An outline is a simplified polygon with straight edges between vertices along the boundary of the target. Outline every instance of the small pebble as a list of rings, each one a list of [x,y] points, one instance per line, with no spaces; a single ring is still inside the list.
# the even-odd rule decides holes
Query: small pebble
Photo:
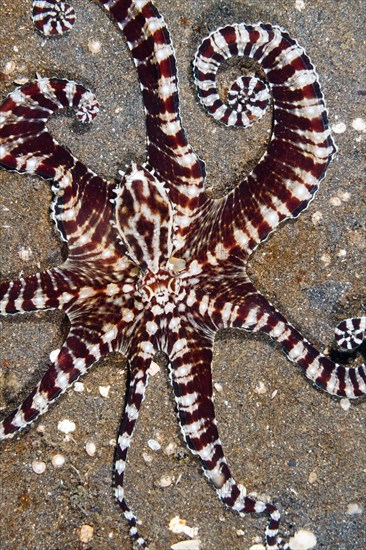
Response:
[[[250,550],[265,550],[265,546],[262,544],[256,544],[252,545],[249,549]]]
[[[343,410],[348,411],[350,409],[351,405],[351,403],[349,399],[347,398],[342,398],[340,402],[341,406]]]
[[[219,392],[222,392],[223,390],[223,386],[219,383],[215,383],[214,386],[215,390]]]
[[[296,532],[294,536],[290,538],[289,543],[291,550],[308,550],[316,546],[317,542],[315,535],[310,531],[303,529]]]
[[[33,471],[37,474],[42,474],[45,472],[46,468],[46,463],[42,461],[34,460],[32,463],[32,467]]]
[[[99,40],[95,39],[90,39],[88,42],[88,48],[90,52],[94,54],[99,53],[99,52],[101,49],[101,43]]]
[[[315,483],[317,479],[317,473],[313,471],[313,472],[310,473],[308,478],[308,482],[311,484]]]
[[[75,382],[74,386],[73,388],[75,392],[83,392],[84,390],[84,383],[80,382]]]
[[[347,512],[345,512],[349,515],[359,515],[363,513],[363,510],[361,506],[356,503],[349,503],[347,507]]]
[[[245,533],[242,529],[238,529],[237,531],[236,529],[236,535],[239,537],[241,537],[245,535]]]
[[[332,127],[333,132],[337,134],[341,134],[345,132],[346,130],[346,124],[342,122],[338,122],[340,123],[333,124]]]
[[[53,456],[51,460],[52,465],[57,468],[63,466],[65,462],[65,457],[61,454],[57,454]]]
[[[58,423],[57,427],[60,432],[67,434],[71,432],[74,432],[76,428],[76,426],[74,422],[67,419],[65,419],[63,420],[58,422]]]
[[[99,386],[99,392],[102,397],[107,398],[108,398],[111,386],[109,385],[107,386]]]
[[[348,252],[344,249],[340,249],[338,253],[337,252],[337,257],[343,258],[346,257],[347,253]]]
[[[94,442],[90,441],[88,441],[85,446],[85,449],[88,455],[92,457],[96,454],[96,446]]]
[[[271,398],[272,401],[276,396],[278,392],[277,388],[276,390],[273,391],[270,398]]]
[[[160,443],[154,439],[149,439],[147,443],[150,449],[154,451],[157,451],[162,448],[161,447]]]
[[[89,525],[85,524],[81,526],[79,533],[80,541],[84,543],[87,543],[91,541],[93,537],[94,528]]]
[[[324,253],[320,258],[323,263],[327,266],[331,263],[331,257],[328,253]]]
[[[356,131],[365,132],[366,132],[366,123],[365,119],[359,117],[355,119],[354,119],[351,124],[354,130],[355,129]]]

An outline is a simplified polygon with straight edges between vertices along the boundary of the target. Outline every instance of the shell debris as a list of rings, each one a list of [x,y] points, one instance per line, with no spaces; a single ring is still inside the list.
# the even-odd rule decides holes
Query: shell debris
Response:
[[[187,525],[187,521],[185,519],[181,519],[179,516],[175,516],[170,520],[169,525],[169,529],[173,532],[177,534],[184,534],[192,538],[194,538],[198,533],[198,528],[194,528],[190,527]]]
[[[65,463],[65,457],[61,454],[56,454],[52,457],[51,461],[52,465],[56,468],[62,467]]]
[[[99,53],[101,49],[102,46],[100,41],[98,39],[91,38],[88,42],[88,50],[93,54]]]
[[[359,515],[363,513],[363,509],[362,508],[359,504],[355,503],[349,503],[347,507],[347,509],[346,513],[349,515]]]
[[[147,372],[150,374],[148,375],[154,376],[160,371],[160,367],[156,362],[152,361],[149,368],[148,367]]]
[[[76,427],[76,424],[68,419],[64,419],[60,421],[59,420],[57,427],[57,429],[61,432],[65,434],[68,434],[75,431]]]
[[[32,469],[34,472],[35,473],[39,475],[44,473],[46,469],[46,463],[42,461],[37,460],[33,460],[32,463]]]
[[[317,545],[317,540],[314,534],[310,531],[302,529],[296,532],[294,536],[289,539],[289,545],[291,550],[309,550]]]
[[[93,457],[96,453],[96,444],[92,441],[88,441],[85,446],[86,453],[90,456]]]
[[[157,451],[161,449],[161,446],[159,442],[154,439],[149,439],[147,443],[150,449],[154,451]]]
[[[177,543],[176,543],[171,546],[171,550],[198,550],[200,549],[201,541],[198,539],[195,539],[191,540],[181,541]]]
[[[105,386],[99,386],[99,392],[102,397],[107,398],[109,397],[109,394],[111,386],[109,385]]]

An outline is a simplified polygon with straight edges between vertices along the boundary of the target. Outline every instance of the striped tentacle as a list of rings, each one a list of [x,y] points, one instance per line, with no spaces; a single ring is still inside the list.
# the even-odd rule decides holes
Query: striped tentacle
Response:
[[[148,164],[170,186],[170,198],[176,204],[177,214],[177,225],[184,228],[189,224],[186,220],[192,216],[192,211],[206,199],[203,193],[203,186],[205,174],[204,163],[198,159],[188,142],[180,119],[176,62],[170,37],[164,21],[151,1],[116,0],[116,1],[105,0],[101,2],[112,15],[125,36],[132,53],[137,70],[141,87],[146,116],[147,138],[147,156]]]
[[[70,277],[66,278],[64,270],[59,268],[55,268],[34,275],[0,283],[0,314],[3,315],[27,312],[31,311],[58,308],[66,301],[66,297],[70,300],[71,296],[71,292],[75,293],[75,286],[73,285],[71,277],[75,278],[74,274],[70,273]]]
[[[366,328],[366,315],[365,317],[351,318],[344,320],[338,324],[335,330],[335,338],[338,345],[342,349],[346,351],[351,351],[358,348],[362,343],[365,338]]]
[[[220,226],[223,236],[223,245],[234,253],[247,256],[262,241],[285,219],[298,216],[307,206],[314,196],[336,149],[330,132],[325,104],[314,67],[302,48],[281,28],[260,23],[255,25],[236,24],[219,29],[204,40],[196,55],[194,71],[200,97],[214,115],[224,122],[235,125],[240,123],[240,118],[230,106],[226,106],[218,96],[215,79],[220,63],[233,56],[247,56],[257,61],[265,74],[273,100],[273,130],[268,149],[252,173],[237,186],[222,202],[220,215]]]
[[[103,228],[112,217],[112,205],[110,201],[113,197],[113,186],[97,176],[52,137],[48,131],[46,124],[48,118],[58,110],[65,108],[74,108],[78,119],[83,122],[90,122],[96,115],[99,109],[95,96],[83,86],[71,81],[60,79],[39,78],[11,93],[0,107],[0,165],[7,169],[30,174],[36,174],[44,178],[53,180],[52,188],[55,198],[52,208],[54,219],[61,236],[74,250],[75,256],[81,252],[89,252],[107,245],[110,235],[107,230],[103,236]]]
[[[33,0],[32,7],[32,20],[38,30],[46,36],[59,36],[71,30],[75,22],[75,12],[72,6],[62,0]]]
[[[270,503],[265,503],[252,497],[246,496],[246,489],[234,481],[225,458],[218,432],[212,396],[211,364],[212,360],[213,334],[208,331],[198,333],[188,330],[182,331],[171,339],[169,353],[172,384],[176,398],[179,418],[183,435],[188,446],[192,453],[200,457],[204,473],[213,484],[220,499],[233,510],[240,513],[267,513],[270,517],[266,532],[267,549],[288,548],[287,544],[278,537],[280,515],[276,507]]]
[[[153,352],[149,343],[147,341],[139,344],[137,350],[130,357],[130,377],[127,400],[123,418],[118,433],[115,457],[115,475],[114,479],[115,493],[116,498],[121,508],[128,523],[131,538],[140,547],[147,548],[147,544],[137,529],[137,519],[125,500],[124,485],[124,476],[128,452],[139,413],[148,381],[148,375],[147,371],[151,363]]]
[[[50,404],[66,391],[68,387],[90,368],[102,356],[113,350],[110,342],[100,342],[100,338],[84,326],[72,328],[65,342],[60,350],[53,351],[50,355],[51,365],[38,384],[19,407],[5,418],[0,424],[0,439],[11,437],[17,432],[33,422],[40,415],[46,412]]]
[[[342,397],[355,398],[366,394],[366,363],[355,367],[349,367],[336,363],[321,353],[304,338],[254,287],[248,280],[233,277],[232,281],[213,281],[201,293],[197,293],[195,299],[197,305],[193,305],[190,311],[200,323],[204,317],[205,323],[216,329],[232,327],[268,334],[271,338],[279,342],[290,360],[301,367],[308,378],[321,388],[331,394]],[[349,319],[341,323],[342,330],[347,326],[348,338],[360,344],[365,332],[366,319],[364,317],[357,319]],[[217,298],[210,298],[210,288],[216,284]],[[206,307],[198,306],[203,303]]]

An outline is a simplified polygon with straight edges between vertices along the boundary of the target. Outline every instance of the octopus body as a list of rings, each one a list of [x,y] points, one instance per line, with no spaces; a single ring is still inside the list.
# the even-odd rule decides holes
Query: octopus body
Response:
[[[49,179],[53,194],[52,213],[59,236],[67,243],[68,257],[61,266],[0,284],[0,312],[3,316],[38,310],[61,309],[70,321],[70,330],[60,350],[52,355],[52,365],[25,401],[0,424],[0,438],[9,438],[43,414],[51,404],[102,357],[112,352],[121,352],[129,358],[130,380],[125,411],[117,438],[115,466],[115,496],[127,520],[133,542],[145,548],[147,543],[137,528],[137,520],[126,500],[123,487],[127,455],[149,377],[149,368],[157,351],[167,354],[180,424],[187,447],[200,458],[203,469],[223,503],[239,513],[265,513],[270,517],[265,534],[267,549],[290,547],[279,535],[280,514],[274,505],[247,495],[245,488],[236,483],[223,453],[214,411],[211,368],[215,335],[219,329],[232,327],[268,335],[282,346],[289,359],[298,365],[312,382],[332,395],[355,398],[366,394],[366,365],[351,368],[336,363],[313,347],[254,286],[246,271],[248,259],[259,244],[286,219],[297,217],[310,204],[336,150],[330,131],[324,101],[316,73],[304,50],[282,28],[261,23],[253,25],[235,24],[216,30],[200,44],[194,63],[194,77],[202,104],[222,124],[247,127],[261,117],[271,99],[273,106],[273,131],[267,151],[252,172],[231,192],[218,201],[205,194],[205,167],[188,142],[180,118],[176,61],[166,24],[151,1],[145,0],[106,0],[98,2],[109,12],[126,39],[136,65],[146,115],[147,155],[144,165],[132,164],[117,185],[99,177],[52,137],[47,128],[47,119],[59,110],[73,108],[81,122],[91,122],[99,110],[95,96],[80,84],[64,79],[38,78],[11,93],[0,106],[0,164],[3,168]],[[74,10],[63,1],[34,2],[33,17],[38,29],[48,35],[69,31],[75,19]],[[265,78],[243,76],[229,90],[226,103],[220,96],[214,79],[221,64],[233,56],[249,57],[259,63]],[[366,317],[344,320],[335,333],[340,346],[349,351],[360,345],[366,329]]]

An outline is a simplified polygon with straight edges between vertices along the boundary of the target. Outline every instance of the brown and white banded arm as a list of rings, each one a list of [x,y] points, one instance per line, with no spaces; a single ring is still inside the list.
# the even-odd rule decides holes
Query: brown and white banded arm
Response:
[[[247,126],[252,123],[258,106],[254,108],[248,123],[243,122],[241,113],[224,104],[218,95],[215,80],[218,69],[223,61],[234,56],[244,56],[258,61],[265,75],[273,101],[273,123],[272,134],[268,149],[253,171],[230,193],[223,199],[219,215],[216,206],[212,206],[215,219],[219,219],[216,230],[222,234],[223,246],[233,255],[246,257],[285,219],[296,217],[305,209],[313,198],[336,150],[330,131],[325,103],[314,67],[301,46],[279,27],[264,24],[248,25],[243,23],[225,27],[216,31],[204,40],[196,55],[194,72],[200,98],[204,105],[215,118],[228,125]]]
[[[151,1],[144,0],[140,1],[126,0],[104,0],[100,2],[108,10],[124,34],[133,57],[138,73],[143,99],[146,117],[147,141],[147,165],[154,170],[169,186],[171,199],[177,206],[177,211],[182,217],[192,215],[192,210],[206,198],[203,192],[203,186],[205,174],[204,164],[196,155],[187,140],[180,118],[179,106],[177,70],[173,47],[165,22]],[[181,225],[178,218],[177,224]]]
[[[213,484],[220,499],[234,511],[241,513],[267,513],[270,519],[266,531],[267,549],[288,548],[287,544],[278,537],[278,531],[280,520],[280,514],[275,506],[247,496],[245,487],[237,484],[233,478],[226,460],[219,436],[215,415],[212,393],[212,380],[211,371],[213,340],[213,334],[198,328],[189,327],[173,337],[170,342],[168,353],[170,360],[171,379],[177,404],[178,414],[183,435],[187,445],[193,454],[199,456],[205,475]]]

